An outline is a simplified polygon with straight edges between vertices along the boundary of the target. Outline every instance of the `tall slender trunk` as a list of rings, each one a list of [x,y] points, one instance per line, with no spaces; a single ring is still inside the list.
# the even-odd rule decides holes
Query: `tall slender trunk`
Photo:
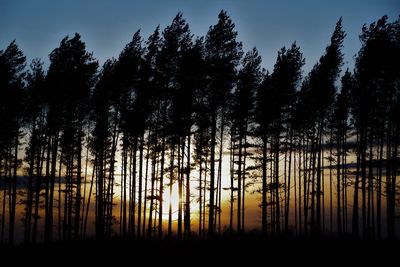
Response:
[[[374,227],[371,228],[371,219],[373,223],[373,217],[374,211],[372,205],[374,205],[373,200],[373,137],[372,128],[369,135],[369,147],[368,178],[368,190],[367,211],[367,237],[368,239],[373,238],[374,233]]]
[[[1,238],[0,243],[3,244],[4,242],[5,224],[6,205],[6,171],[5,171],[3,176],[2,177],[2,184],[3,186],[1,191],[2,193],[2,203],[1,222]],[[0,177],[1,175],[2,161],[1,154],[0,157]],[[7,169],[6,164],[7,166],[6,158],[4,163],[5,167],[4,169]],[[26,232],[25,233],[26,235]]]
[[[293,180],[294,186],[293,184],[294,190],[294,217],[295,235],[297,239],[298,237],[298,208],[297,210],[298,203],[297,199],[298,197],[297,188],[299,187],[300,190],[300,185],[301,184],[297,185],[296,168],[296,163],[297,165],[296,158],[296,150],[294,147],[293,156]],[[296,145],[296,141],[294,141],[294,146]]]
[[[18,158],[19,138],[19,135],[18,130],[15,138],[14,149],[13,179],[12,184],[12,190],[11,195],[12,193],[11,207],[10,216],[9,237],[9,244],[12,245],[14,241],[15,218],[16,202],[16,198],[17,192],[16,188],[17,182],[17,178]]]
[[[224,122],[224,117],[222,112],[221,119],[220,142],[219,152],[218,171],[218,182],[217,189],[218,187],[217,194],[218,197],[217,202],[216,217],[216,221],[218,217],[218,234],[222,233],[221,232],[221,217],[222,207],[221,203],[222,185],[222,163],[223,147],[224,127],[225,123]]]
[[[30,242],[31,226],[32,209],[33,193],[33,187],[34,165],[35,159],[36,141],[36,137],[37,133],[35,120],[33,123],[31,136],[30,143],[30,148],[29,171],[29,175],[27,193],[26,207],[25,228],[25,232],[24,239],[25,243],[26,243]],[[5,211],[3,206],[3,216],[5,216]],[[4,199],[3,205],[5,205],[5,201]],[[4,187],[5,185],[5,178],[4,180]],[[2,221],[4,225],[4,218]],[[7,164],[4,165],[7,166]],[[5,193],[5,188],[4,191]]]
[[[235,154],[234,147],[233,134],[231,134],[230,143],[230,215],[229,220],[230,218],[229,225],[229,229],[231,236],[233,233],[233,221],[234,193],[234,168]]]
[[[170,172],[169,191],[169,204],[168,223],[168,239],[170,240],[172,237],[172,195],[174,179],[173,180],[174,174],[174,159],[175,145],[171,144],[171,148],[170,165]]]
[[[389,122],[387,131],[386,144],[386,191],[387,221],[387,230],[388,238],[393,238],[393,226],[392,222],[393,218],[391,216],[391,210],[392,200],[391,196],[392,192],[392,187],[391,189],[392,184],[391,180],[392,176],[392,136],[391,137],[392,131],[392,126],[390,120]]]
[[[304,178],[303,185],[303,199],[304,203],[303,207],[304,211],[304,231],[307,237],[308,233],[308,227],[309,223],[308,219],[308,215],[309,205],[308,207],[309,201],[309,195],[310,179],[309,175],[310,177],[311,160],[312,157],[309,154],[309,138],[306,132],[306,144],[304,148],[304,158],[303,165],[304,163],[303,172],[303,180]]]
[[[398,158],[398,152],[399,140],[400,126],[396,124],[394,131],[393,136],[390,137],[393,139],[392,150],[392,154],[390,155],[390,159],[387,164],[391,164],[391,176],[390,183],[391,181],[390,190],[388,196],[390,205],[388,205],[388,237],[393,240],[396,238],[395,233],[396,208],[396,192],[397,180]]]
[[[302,230],[303,232],[302,225],[302,202],[301,187],[302,189],[301,180],[301,170],[303,169],[303,176],[305,172],[305,169],[303,168],[302,167],[302,155],[301,151],[302,147],[302,138],[300,134],[300,132],[298,138],[299,138],[298,143],[298,149],[299,157],[298,155],[299,160],[298,167],[298,199],[299,197],[298,206],[299,206],[298,210],[298,214],[299,232],[301,237],[302,235]]]
[[[343,154],[341,158],[342,158],[342,171],[343,181],[342,185],[343,189],[343,198],[342,202],[347,204],[346,205],[342,205],[343,207],[343,219],[344,231],[347,235],[348,229],[348,214],[347,209],[348,205],[348,192],[347,187],[348,189],[347,182],[347,143],[346,139],[347,137],[347,133],[346,126],[344,126],[344,133],[342,137],[342,148]]]
[[[275,165],[274,170],[275,168],[275,175],[274,173],[275,178],[274,185],[275,192],[275,196],[276,210],[275,209],[276,214],[275,218],[277,235],[279,238],[280,234],[280,208],[279,187],[279,157],[280,139],[279,132],[278,130],[275,134],[274,154],[275,158],[274,161]]]
[[[81,199],[81,184],[82,176],[81,172],[82,166],[81,168],[82,160],[82,126],[80,121],[79,125],[80,124],[78,132],[77,149],[77,170],[76,168],[77,176],[76,187],[75,218],[75,228],[74,226],[75,239],[79,238],[80,219]]]
[[[241,224],[242,222],[241,218],[242,206],[242,192],[241,194],[242,188],[242,137],[240,132],[239,136],[239,140],[238,149],[239,149],[238,156],[238,175],[237,173],[238,178],[237,185],[238,183],[237,198],[237,232],[240,233],[242,232],[242,228]]]
[[[287,194],[287,198],[285,214],[285,233],[288,233],[289,224],[289,220],[290,202],[290,198],[291,180],[291,176],[292,156],[292,147],[293,135],[293,131],[294,130],[290,129],[289,144],[289,159],[288,166],[289,164],[288,171],[288,175]]]
[[[93,167],[92,173],[90,186],[88,195],[88,199],[86,204],[85,215],[83,225],[83,231],[82,238],[84,239],[86,235],[86,229],[88,217],[90,205],[92,192],[94,182],[95,178],[95,174],[97,173],[97,163],[96,165],[97,159],[97,155],[94,160],[95,164]],[[97,214],[97,209],[96,212]]]
[[[82,213],[80,220],[81,220],[80,229],[80,239],[83,239],[83,233],[84,223],[86,202],[87,196],[86,191],[87,193],[87,183],[89,158],[89,146],[87,143],[86,147],[85,166],[84,175],[84,179],[83,183],[84,183],[83,189],[82,206],[81,215]],[[89,133],[90,125],[88,125],[87,130],[87,137],[89,137]]]
[[[202,217],[203,207],[202,203],[203,201],[203,183],[202,178],[203,172],[202,165],[202,154],[200,151],[199,166],[199,214],[198,229],[198,233],[199,239],[202,239],[202,225],[203,215]],[[231,225],[230,223],[230,227],[231,229]],[[200,139],[202,140],[201,136]],[[231,217],[230,218],[231,220]]]
[[[210,166],[210,188],[209,209],[209,215],[208,230],[208,234],[211,238],[214,234],[214,208],[215,200],[214,202],[215,192],[215,187],[214,189],[215,181],[215,156],[216,134],[216,112],[214,111],[212,115],[211,126],[211,140],[210,147],[211,145]]]
[[[36,166],[37,170],[36,171],[37,174],[35,186],[35,200],[34,219],[32,233],[32,242],[36,244],[37,238],[37,228],[39,216],[40,195],[42,179],[42,174],[43,164],[44,154],[45,148],[44,147],[40,149],[39,148]]]
[[[362,185],[361,183],[362,197],[362,216],[363,236],[365,239],[366,235],[367,228],[366,221],[366,172],[366,142],[365,138],[366,134],[365,132],[362,136],[361,141],[361,148],[362,146],[361,153],[361,179]],[[364,131],[366,132],[365,128]]]
[[[54,210],[53,212],[54,206],[54,197],[55,185],[56,173],[56,169],[58,154],[58,149],[59,135],[58,130],[53,137],[52,150],[52,157],[50,179],[50,187],[49,210],[49,227],[48,227],[50,232],[49,235],[49,240],[52,240],[53,230],[53,222]]]
[[[109,239],[111,236],[111,230],[113,222],[112,220],[113,218],[113,204],[115,173],[115,167],[116,159],[115,161],[117,149],[119,137],[119,132],[117,127],[118,123],[117,118],[116,116],[113,131],[112,140],[111,145],[112,143],[111,150],[110,161],[108,182],[107,189],[107,204],[105,208],[106,208],[106,225],[105,223],[107,236]]]
[[[58,236],[58,240],[61,240],[62,238],[62,233],[61,228],[62,218],[61,220],[62,214],[61,210],[62,202],[62,196],[61,192],[62,190],[61,181],[62,167],[63,151],[64,153],[63,149],[62,149],[60,154],[58,166],[59,166],[58,171],[58,219],[57,228]]]
[[[234,195],[234,145],[233,136],[231,133],[230,144],[230,159],[229,164],[230,162],[230,207],[229,226],[229,232],[232,236],[233,232],[233,215]]]
[[[150,155],[150,133],[149,135],[147,145],[146,159],[145,176],[145,186],[144,190],[143,207],[143,219],[142,226],[143,224],[142,231],[142,235],[144,239],[146,236],[146,224],[147,206],[147,201],[148,195],[147,197],[148,189],[148,174]]]
[[[190,129],[189,127],[188,133],[187,156],[186,177],[186,191],[185,212],[185,237],[188,241],[189,240],[191,236],[191,226],[190,205],[190,155],[191,157],[190,148],[190,144],[191,138]]]
[[[152,226],[153,221],[154,201],[154,197],[155,182],[157,174],[158,174],[156,169],[157,159],[157,144],[155,144],[152,161],[152,169],[150,190],[150,199],[149,212],[148,223],[147,234],[147,238],[150,239],[152,238],[153,228],[153,224]],[[146,173],[147,175],[147,171],[146,169]]]
[[[358,209],[359,209],[358,205],[359,181],[360,161],[360,155],[361,147],[359,139],[360,139],[359,133],[357,133],[357,159],[356,176],[354,188],[353,210],[352,219],[352,236],[357,239],[359,236],[359,213]]]
[[[340,237],[342,233],[342,229],[341,225],[342,221],[341,216],[341,178],[340,180],[341,172],[341,165],[340,167],[341,159],[341,146],[340,129],[339,132],[337,136],[337,160],[336,158],[337,166],[336,170],[337,174],[337,222],[337,232]],[[343,203],[344,206],[347,203]]]
[[[97,205],[96,220],[96,239],[99,240],[103,240],[104,238],[104,212],[103,214],[104,208],[104,164],[104,151],[103,146],[101,146],[99,154],[100,156],[96,158],[97,162],[96,167],[98,164],[97,175],[97,187],[96,194],[97,192],[96,201]],[[89,207],[87,207],[87,212],[89,209]]]
[[[138,213],[137,232],[137,237],[140,238],[141,236],[141,225],[142,205],[142,190],[143,170],[143,159],[144,139],[144,133],[142,133],[140,138],[139,151],[139,179],[138,184],[139,182],[138,189]]]
[[[50,156],[53,150],[52,146],[52,138],[49,133],[48,138],[47,145],[46,166],[46,176],[45,183],[46,181],[45,190],[45,221],[44,238],[45,242],[49,242],[50,240],[50,234],[51,230],[50,221],[51,221],[50,216],[50,207],[49,209],[50,201],[51,182],[50,165]]]
[[[321,181],[321,176],[322,146],[323,125],[323,117],[321,117],[318,129],[318,135],[317,133],[318,143],[318,151],[317,172],[317,181],[316,196],[317,194],[316,203],[316,228],[318,236],[320,236],[321,232],[321,197],[322,193],[321,186],[322,188]]]
[[[164,184],[164,174],[165,154],[166,144],[165,137],[165,133],[164,133],[162,138],[161,153],[161,159],[160,176],[159,195],[159,209],[158,228],[158,238],[161,240],[163,237],[163,224],[162,226],[163,220],[163,204]]]
[[[333,152],[333,142],[334,144],[333,135],[333,127],[331,127],[330,134],[329,156],[329,191],[330,211],[330,233],[331,237],[333,233],[333,174],[332,170]]]
[[[262,152],[263,150],[262,163],[262,231],[263,235],[266,235],[267,231],[267,135],[263,133],[263,145]]]
[[[184,167],[183,169],[184,161],[185,143],[185,139],[183,136],[183,139],[180,139],[178,149],[178,193],[179,197],[178,206],[178,240],[182,240],[183,236],[182,226],[183,218],[182,214],[183,204],[183,185]]]
[[[274,168],[275,164],[274,160],[273,160],[275,156],[274,145],[273,141],[274,139],[272,134],[270,142],[270,165],[269,169],[270,183],[269,181],[270,189],[270,196],[269,200],[271,204],[269,205],[270,207],[270,224],[271,234],[276,237],[276,230],[275,215],[276,215],[275,211],[276,205],[274,205],[275,199],[275,194],[274,196],[275,188],[274,190],[275,177],[274,172],[275,172]]]
[[[204,178],[203,195],[204,196],[203,199],[203,223],[202,227],[203,233],[202,231],[202,236],[205,237],[206,233],[206,201],[207,183],[208,163],[208,153],[206,153],[205,164]]]
[[[384,128],[383,126],[381,131],[380,138],[379,151],[378,170],[378,174],[377,185],[378,183],[377,192],[377,235],[378,239],[381,239],[381,222],[382,204],[382,200],[381,202],[382,196],[382,180],[383,160],[384,140],[384,135],[383,130],[384,132]]]
[[[123,194],[122,201],[122,237],[126,239],[127,229],[127,175],[128,155],[128,146],[127,141],[128,143],[128,137],[126,137],[126,132],[124,135],[124,144],[122,154],[123,154],[122,159],[122,168],[123,178],[122,185],[123,189],[122,196]]]
[[[315,223],[316,225],[315,213],[316,207],[315,209],[316,204],[315,204],[317,190],[315,188],[316,184],[315,179],[315,174],[316,168],[315,163],[316,165],[318,138],[318,132],[317,135],[317,139],[315,136],[315,131],[313,128],[313,133],[311,143],[312,141],[311,148],[311,154],[312,154],[310,158],[310,169],[312,178],[311,179],[311,216],[310,220],[311,230],[312,237],[315,237]]]
[[[245,202],[246,184],[246,159],[247,151],[246,149],[247,145],[246,134],[244,134],[244,144],[243,163],[243,170],[242,179],[243,183],[242,190],[242,201],[241,205],[242,209],[242,219],[241,217],[242,223],[242,232],[245,232]]]
[[[136,136],[134,137],[133,146],[133,150],[131,153],[131,163],[132,167],[130,168],[131,172],[130,176],[132,176],[132,186],[131,191],[132,193],[130,199],[132,203],[132,208],[131,217],[132,215],[131,222],[131,234],[133,239],[135,239],[136,235],[136,220],[135,222],[136,216],[136,172],[137,158],[136,160],[137,149],[138,137]]]

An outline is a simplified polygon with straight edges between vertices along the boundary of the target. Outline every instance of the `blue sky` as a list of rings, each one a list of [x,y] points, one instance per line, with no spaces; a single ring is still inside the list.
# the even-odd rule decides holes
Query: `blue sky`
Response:
[[[215,24],[220,10],[225,9],[234,21],[245,51],[256,46],[263,58],[263,68],[272,69],[278,50],[283,46],[290,46],[293,41],[297,41],[306,59],[305,71],[309,70],[317,61],[324,51],[337,20],[342,16],[344,29],[348,33],[344,43],[345,63],[350,67],[354,66],[353,57],[360,47],[358,36],[364,23],[371,23],[387,13],[391,21],[397,19],[400,12],[400,0],[338,0],[334,1],[298,0],[259,1],[255,0],[147,0],[143,1],[113,0],[66,0],[62,1],[48,0],[0,0],[0,49],[4,49],[14,38],[29,60],[36,57],[41,58],[48,67],[48,54],[59,45],[60,40],[67,35],[71,36],[76,32],[80,33],[87,46],[87,50],[92,51],[101,64],[108,58],[117,56],[136,30],[140,28],[145,39],[159,23],[162,29],[169,24],[178,12],[182,11],[189,24],[194,35],[205,35],[210,25]]]

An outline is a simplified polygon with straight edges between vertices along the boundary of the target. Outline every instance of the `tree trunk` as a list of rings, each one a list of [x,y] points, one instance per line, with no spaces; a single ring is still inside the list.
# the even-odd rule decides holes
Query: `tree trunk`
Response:
[[[75,228],[74,226],[75,239],[79,238],[80,215],[81,201],[81,182],[82,178],[81,176],[82,146],[82,127],[80,122],[80,126],[78,131],[77,150],[77,171],[76,169],[77,175],[76,188],[75,219]]]
[[[103,166],[104,158],[104,154],[103,147],[101,147],[100,154],[99,152],[100,156],[97,160],[99,165],[98,169],[97,182],[97,194],[96,199],[97,203],[96,222],[96,239],[99,240],[103,240],[104,238],[104,212],[103,214],[104,208],[104,193],[104,187],[103,189],[104,181],[104,164]]]
[[[320,119],[318,134],[317,133],[318,143],[318,151],[317,172],[317,187],[316,192],[317,196],[316,201],[316,225],[318,237],[320,237],[321,233],[321,197],[322,193],[321,186],[322,188],[321,181],[321,164],[322,158],[321,160],[322,154],[322,145],[323,125],[323,118]]]
[[[242,222],[241,214],[242,210],[242,192],[241,194],[242,188],[242,137],[240,132],[239,136],[239,140],[238,149],[239,149],[238,156],[239,157],[238,162],[238,178],[237,184],[238,182],[237,199],[237,231],[240,235],[241,234],[242,230],[241,224]]]
[[[135,239],[136,235],[136,227],[135,229],[136,223],[136,173],[136,168],[137,162],[136,164],[137,145],[138,139],[135,135],[133,143],[133,150],[131,154],[132,167],[130,168],[131,172],[132,180],[132,186],[131,191],[132,193],[130,198],[132,203],[132,208],[131,217],[132,215],[131,222],[131,234],[133,239]]]
[[[219,154],[218,169],[218,182],[217,189],[218,187],[217,194],[218,194],[216,214],[216,221],[218,218],[218,234],[222,233],[221,232],[221,216],[222,208],[221,203],[222,183],[222,163],[223,147],[224,127],[224,118],[223,113],[222,111],[221,120],[220,140]]]
[[[290,132],[289,143],[289,160],[288,165],[289,163],[288,174],[287,195],[286,209],[285,212],[285,233],[288,233],[289,224],[289,220],[290,202],[290,197],[291,179],[291,174],[292,156],[292,145],[293,135],[293,131],[291,128]]]
[[[183,173],[184,157],[184,153],[185,151],[184,146],[185,142],[185,138],[183,138],[183,139],[179,141],[178,154],[178,193],[179,197],[178,206],[178,240],[182,240],[183,235],[182,228],[182,224],[183,218],[182,214],[183,204],[183,179],[184,171]]]
[[[337,174],[337,221],[337,231],[339,236],[341,236],[342,232],[341,221],[342,223],[341,216],[341,181],[340,177],[341,173],[341,169],[340,165],[341,161],[341,144],[340,139],[341,141],[340,134],[341,133],[338,133],[337,138],[337,160],[336,158],[337,166],[336,170]],[[343,203],[344,206],[347,203]]]
[[[214,187],[215,181],[215,156],[216,134],[216,115],[215,110],[212,115],[211,128],[211,140],[210,147],[211,145],[210,166],[210,188],[209,209],[209,219],[208,234],[211,238],[214,234],[214,225],[213,227],[214,221],[214,199],[215,195],[214,191],[215,191]]]
[[[198,231],[199,239],[202,239],[202,231],[203,209],[202,203],[203,199],[202,190],[203,192],[202,177],[203,173],[202,164],[202,154],[200,151],[199,166],[199,216],[198,227]],[[202,136],[200,138],[202,141]],[[199,149],[202,151],[202,148]],[[231,216],[230,219],[232,218]],[[230,226],[231,228],[231,223]]]
[[[139,172],[138,199],[138,218],[137,233],[137,237],[140,238],[141,236],[141,224],[142,204],[142,190],[143,170],[143,159],[144,139],[144,133],[142,133],[140,138],[139,153]]]
[[[168,224],[168,239],[171,240],[172,238],[172,193],[173,189],[174,165],[174,157],[175,147],[174,145],[170,145],[172,146],[171,150],[170,163],[170,175],[169,194],[170,198],[169,201],[169,205]]]
[[[234,168],[235,154],[233,137],[231,134],[230,145],[230,217],[229,229],[231,236],[233,233],[233,221],[234,193]]]
[[[279,238],[280,234],[280,207],[279,188],[279,150],[280,144],[279,139],[279,133],[278,131],[275,135],[274,154],[275,152],[275,175],[274,173],[275,178],[274,187],[275,191],[275,195],[276,211],[275,209],[276,214],[275,218],[277,235]]]
[[[149,135],[147,145],[146,161],[145,174],[145,183],[143,203],[143,210],[142,235],[144,239],[146,236],[146,222],[147,206],[147,202],[148,184],[148,174],[150,155],[150,133]]]
[[[12,188],[12,193],[11,191],[12,196],[11,207],[10,216],[9,237],[9,244],[13,246],[14,239],[15,219],[16,201],[17,189],[16,191],[17,179],[18,158],[18,157],[19,135],[18,132],[15,138],[14,151],[13,177]]]
[[[165,151],[166,147],[165,140],[165,135],[164,133],[162,138],[161,157],[161,165],[160,176],[159,195],[159,209],[158,228],[158,238],[161,240],[163,236],[163,224],[162,226],[163,220],[163,203],[164,183],[164,173],[165,155]]]
[[[359,140],[359,135],[357,132],[357,141],[356,143],[358,144],[357,149],[357,166],[355,183],[354,188],[353,210],[352,219],[352,235],[354,239],[358,239],[359,235],[359,222],[358,217],[359,219],[359,213],[358,208],[359,210],[358,203],[359,180],[360,162],[360,156],[361,146]]]
[[[263,235],[266,235],[267,231],[267,135],[263,133],[263,147],[262,152],[263,150],[262,163],[262,231]]]
[[[191,137],[190,130],[189,128],[188,135],[187,155],[186,184],[186,192],[185,211],[185,239],[189,241],[191,233],[191,229],[190,204],[190,153],[190,145]]]

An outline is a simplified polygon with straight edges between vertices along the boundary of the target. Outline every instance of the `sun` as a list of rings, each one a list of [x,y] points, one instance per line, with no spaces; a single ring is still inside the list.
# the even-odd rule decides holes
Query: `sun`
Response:
[[[163,211],[162,218],[164,221],[168,221],[169,217],[169,212],[170,206],[171,204],[172,212],[172,220],[174,221],[178,219],[179,199],[179,188],[177,183],[174,183],[172,187],[172,192],[170,192],[170,187],[168,186],[164,187],[163,196]],[[191,214],[197,214],[199,210],[198,203],[195,198],[194,199],[192,195],[191,199],[190,208]],[[196,186],[193,184],[190,185],[191,192],[197,192]],[[185,196],[183,196],[182,203],[182,208],[184,211],[185,200]]]
[[[179,197],[179,192],[177,183],[172,186],[172,192],[170,192],[170,188],[169,186],[164,188],[163,195],[163,201],[162,205],[163,209],[162,219],[168,222],[170,205],[171,205],[172,211],[172,220],[177,220],[178,218]]]

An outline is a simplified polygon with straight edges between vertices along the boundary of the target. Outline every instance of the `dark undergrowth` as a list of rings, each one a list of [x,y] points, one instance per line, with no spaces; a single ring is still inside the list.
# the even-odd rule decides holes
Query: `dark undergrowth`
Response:
[[[392,240],[353,240],[348,238],[340,239],[308,239],[300,238],[278,239],[263,238],[255,235],[247,235],[240,237],[220,237],[211,239],[183,241],[173,240],[169,241],[147,240],[119,240],[115,239],[104,241],[89,240],[81,241],[67,241],[50,243],[28,244],[0,247],[0,255],[9,259],[15,259],[17,263],[30,262],[47,265],[58,264],[79,266],[83,264],[125,264],[129,266],[141,266],[165,264],[169,266],[177,265],[192,266],[203,264],[212,266],[217,263],[222,264],[243,264],[247,266],[257,266],[260,262],[262,266],[281,264],[290,264],[323,266],[328,265],[346,266],[351,262],[369,264],[375,262],[382,264],[391,262],[395,259],[400,247],[400,242]]]

